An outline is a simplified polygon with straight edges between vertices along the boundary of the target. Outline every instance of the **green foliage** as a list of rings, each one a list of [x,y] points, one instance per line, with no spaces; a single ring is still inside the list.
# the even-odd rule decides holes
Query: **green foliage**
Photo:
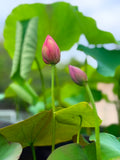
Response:
[[[49,88],[48,91],[42,91],[42,94],[45,93],[47,105],[47,108],[43,102],[43,95],[38,96],[27,80],[32,67],[37,68],[34,62],[35,58],[39,63],[38,69],[39,67],[40,76],[42,75],[41,68],[45,65],[42,59],[41,49],[45,39],[48,34],[53,37],[62,51],[70,49],[79,39],[83,33],[90,44],[95,44],[116,43],[116,41],[111,33],[100,30],[97,28],[96,23],[92,18],[84,16],[76,7],[64,2],[57,2],[49,5],[43,4],[26,4],[16,7],[7,18],[4,31],[5,47],[10,55],[13,59],[12,71],[11,72],[11,77],[14,82],[10,84],[5,93],[5,97],[9,97],[18,96],[31,105],[29,110],[33,113],[41,112],[21,122],[0,129],[0,133],[10,141],[15,142],[19,142],[23,147],[32,146],[44,146],[52,144],[53,126],[53,113],[51,110],[51,93]],[[101,122],[100,118],[94,114],[93,110],[88,103],[83,101],[89,101],[89,99],[84,88],[75,86],[73,82],[65,83],[59,87],[59,84],[56,76],[55,83],[56,81],[55,96],[56,104],[55,121],[56,125],[55,132],[55,143],[65,142],[72,139],[74,135],[78,134],[81,117],[82,119],[82,127],[96,127],[96,123],[97,119],[100,126]],[[104,98],[108,100],[104,94],[96,88],[99,82],[114,83],[115,77],[119,82],[120,78],[119,74],[120,56],[119,51],[115,50],[109,51],[103,48],[89,48],[79,44],[78,50],[82,50],[88,55],[90,55],[96,59],[98,63],[97,71],[88,65],[86,63],[82,68],[87,74],[92,93],[95,98],[95,101],[99,101]],[[96,149],[95,143],[90,143],[83,148],[78,144],[71,144],[59,148],[51,154],[48,160],[61,159],[70,160],[89,160],[96,160]],[[109,160],[120,157],[120,143],[113,135],[102,133],[100,136],[101,151],[103,160]],[[9,153],[13,154],[13,158],[8,160],[13,160],[15,155],[18,157],[21,152],[19,144],[13,143]],[[48,82],[49,71],[48,70],[45,74]],[[95,136],[91,136],[89,140],[95,140]],[[0,136],[1,141],[8,142]],[[13,149],[16,145],[15,152],[13,153]],[[115,70],[118,66],[118,69],[115,75]],[[41,79],[41,85],[43,82],[43,76]],[[72,104],[75,105],[68,106]],[[45,89],[41,87],[41,89]]]
[[[85,72],[86,72],[88,78],[88,82],[90,86],[90,87],[95,89],[97,84],[100,82],[105,83],[113,83],[115,79],[113,78],[115,77],[107,76],[107,77],[104,75],[100,74],[97,70],[98,69],[96,69],[91,66],[87,64],[85,64],[80,68]]]
[[[67,83],[63,85],[62,86],[60,92],[60,94],[62,102],[64,102],[70,105],[72,105],[76,104],[80,102],[88,101],[89,103],[89,98],[87,93],[86,92],[85,88],[81,87],[78,87],[75,83],[74,85],[72,81],[71,83]],[[100,99],[104,99],[108,100],[104,94],[95,87],[91,87],[91,90],[93,95],[96,102],[102,100]],[[95,84],[97,82],[94,82],[94,86]]]
[[[16,141],[21,143],[23,147],[30,146],[30,144],[33,144],[35,146],[44,146],[51,145],[52,126],[52,112],[50,111],[44,111],[31,117],[30,118],[16,124],[0,129],[0,133],[1,133],[5,136],[6,136],[9,141],[16,142]],[[78,127],[71,125],[66,125],[56,122],[56,143],[58,143],[70,140],[72,136],[72,135],[76,134],[77,130]]]
[[[120,81],[120,67],[119,65],[116,69],[115,76],[116,79],[119,83]]]
[[[91,48],[83,46],[84,45],[79,45],[78,48],[78,50],[86,52],[84,53],[88,55],[89,55],[96,59],[98,63],[98,66],[97,71],[104,76],[114,76],[115,74],[115,70],[120,64],[120,50],[108,50],[102,47],[103,48],[98,48],[96,47],[91,49]]]
[[[21,78],[25,79],[27,78],[29,73],[31,70],[31,66],[33,62],[35,56],[37,44],[37,34],[38,22],[38,18],[36,17],[26,21],[18,21],[16,27],[16,36],[15,51],[13,61],[12,69],[11,73],[11,77],[15,79]]]
[[[51,145],[52,125],[52,112],[50,111],[44,111],[31,117],[30,118],[23,121],[7,127],[0,129],[0,133],[4,135],[9,141],[16,142],[16,141],[22,144],[23,147],[30,146],[30,144],[33,144],[35,146],[42,146]],[[76,134],[78,130],[79,122],[79,115],[83,116],[82,121],[83,121],[82,126],[85,127],[93,127],[95,126],[95,122],[94,115],[93,111],[87,103],[79,103],[78,105],[69,107],[64,111],[65,110],[64,109],[56,111],[56,143],[64,142],[70,140],[71,140],[72,136]],[[67,115],[66,120],[62,117],[65,115]],[[70,118],[73,117],[72,119]],[[73,116],[72,114],[73,112]]]
[[[61,84],[60,93],[60,95],[61,101],[71,105],[77,104],[77,103],[86,101],[89,102],[89,98],[84,87],[79,87],[75,84],[73,82],[71,79],[67,79],[70,78],[70,75],[68,75],[66,82],[64,79],[62,86]],[[81,69],[86,72],[88,79],[88,83],[90,87],[94,98],[96,102],[101,100],[102,99],[106,99],[104,100],[109,101],[109,98],[108,100],[107,95],[103,94],[102,91],[98,90],[97,86],[99,82],[108,83],[114,83],[115,80],[114,77],[106,77],[97,72],[97,70],[89,65],[87,64],[85,64],[81,66]],[[65,70],[62,70],[62,74],[64,71]],[[71,61],[70,65],[72,63]],[[68,72],[66,73],[70,74]]]
[[[70,145],[65,145],[61,147],[60,147],[53,152],[48,158],[47,160],[63,160],[61,159],[68,160],[79,160],[77,159],[81,160],[85,159],[83,160],[88,160],[88,159],[82,148],[79,144],[68,144]]]
[[[105,133],[101,133],[100,135],[100,139],[101,149],[102,160],[117,160],[115,159],[120,158],[120,144],[119,140],[116,140],[118,139],[114,136],[110,134]],[[92,135],[90,138],[90,140],[95,140],[95,136]]]
[[[58,160],[62,159],[69,160],[69,159],[74,160],[82,159],[87,160],[95,160],[96,158],[95,143],[92,143],[87,145],[83,148],[78,144],[69,144],[61,147],[55,150],[48,158],[48,160],[54,160],[58,159]],[[101,149],[102,160],[115,160],[120,158],[120,143],[118,139],[114,136],[110,134],[105,133],[101,133],[100,135],[100,139]],[[95,140],[95,136],[93,134],[90,138],[91,141]]]
[[[38,101],[39,97],[38,96],[34,90],[30,85],[28,82],[20,81],[15,82],[11,83],[7,89],[6,88],[5,95],[4,94],[5,98],[10,98],[18,96],[19,97],[26,102],[32,105],[35,105]]]
[[[0,83],[0,91],[1,93],[4,92],[4,91],[8,86],[10,82],[9,73],[10,75],[11,64],[11,60],[8,54],[4,48],[3,44],[4,43],[0,41],[0,76],[1,74]]]
[[[83,14],[79,12],[78,13],[78,21],[79,25],[78,26],[82,34],[84,34],[90,45],[91,44],[96,44],[94,45],[98,44],[113,43],[117,43],[113,36],[110,32],[106,32],[99,29],[97,27],[95,20],[89,17],[83,16]]]
[[[39,17],[38,30],[38,39],[36,55],[41,64],[42,67],[44,64],[42,60],[41,51],[42,46],[45,39],[48,34],[52,36],[55,40],[60,48],[61,51],[67,50],[71,48],[75,42],[76,43],[79,39],[80,35],[83,34],[87,37],[88,41],[93,44],[114,43],[116,42],[112,34],[107,32],[102,31],[97,28],[96,25],[95,21],[91,18],[85,16],[80,12],[78,11],[76,7],[70,5],[70,4],[63,2],[59,2],[47,5],[43,4],[32,4],[28,5],[28,4],[21,5],[15,8],[9,16],[7,17],[4,32],[5,43],[5,47],[12,58],[15,50],[16,24],[17,21],[23,21],[28,20],[34,17]]]
[[[55,159],[60,160],[62,159],[67,160],[79,160],[77,159],[82,160],[96,160],[95,144],[93,143],[86,146],[84,148],[79,145],[80,144],[76,144],[72,143],[74,144],[63,145],[65,146],[60,147],[53,152],[48,158],[48,160],[57,160]]]
[[[87,155],[88,157],[88,160],[96,160],[97,159],[96,154],[96,152],[95,143],[91,143],[88,145],[84,147],[86,148],[83,148],[83,152],[84,150]]]
[[[111,134],[117,137],[119,137],[120,135],[120,126],[117,124],[111,124],[111,125],[104,128],[104,132],[110,133]]]
[[[40,112],[45,110],[45,107],[43,102],[39,102],[34,105],[29,106],[28,110],[30,110],[28,111],[34,115]]]
[[[69,83],[65,83],[64,85],[62,85],[60,92],[61,91],[60,93],[62,94],[60,94],[61,98],[62,101],[67,103],[73,105],[75,104],[86,100],[86,93],[84,88],[83,87],[79,87],[75,84],[73,82]]]
[[[56,112],[56,120],[61,123],[65,124],[74,125],[78,125],[79,127],[80,121],[80,117],[82,117],[82,127],[94,127],[95,125],[95,119],[93,109],[88,105],[89,104],[85,102],[81,102],[81,103],[71,106],[67,108],[62,109]],[[101,122],[101,121],[99,118],[99,126]]]
[[[5,137],[0,134],[0,159],[3,160],[18,160],[22,151],[22,146],[18,143],[11,143],[7,141]]]
[[[116,79],[114,86],[113,91],[116,95],[117,94],[119,101],[120,99],[120,66],[118,66],[115,73],[115,81]]]

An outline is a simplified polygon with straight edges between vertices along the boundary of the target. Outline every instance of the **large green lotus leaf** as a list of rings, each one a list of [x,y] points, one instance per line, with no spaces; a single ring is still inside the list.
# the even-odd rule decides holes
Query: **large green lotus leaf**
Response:
[[[12,12],[7,18],[4,33],[5,43],[5,47],[8,51],[11,57],[13,57],[13,55],[15,48],[15,40],[16,22],[30,19],[30,18],[38,16],[39,17],[38,32],[37,56],[40,61],[41,59],[41,64],[43,64],[41,53],[41,49],[46,37],[48,34],[52,36],[55,40],[60,48],[60,50],[68,50],[73,44],[79,40],[80,32],[79,28],[76,24],[78,23],[77,19],[75,15],[77,11],[77,7],[73,7],[69,4],[62,2],[58,2],[60,3],[55,3],[47,5],[43,4],[32,4],[28,5],[28,4],[21,5],[15,8]]]
[[[120,159],[120,143],[118,139],[117,141],[117,138],[111,134],[106,133],[102,133],[100,134],[100,138],[101,150],[102,160],[117,160],[117,158]],[[93,134],[90,138],[90,140],[95,140],[95,136]]]
[[[80,123],[81,119],[80,117],[82,117],[82,127],[95,127],[95,118],[93,109],[91,108],[87,102],[82,102],[80,103],[79,103],[75,105],[62,109],[56,112],[56,120],[61,123],[66,124],[73,125],[77,125],[77,127]],[[98,116],[99,124],[100,126],[101,120],[99,118]]]
[[[0,133],[6,137],[7,137],[8,140],[14,142],[19,142],[24,147],[29,146],[32,144],[35,146],[44,146],[51,145],[51,141],[52,137],[51,138],[52,132],[52,112],[50,111],[43,111],[38,114],[18,123],[0,129]],[[76,134],[78,130],[78,126],[64,124],[58,123],[56,120],[56,143],[58,143],[68,141],[72,139],[72,136]]]
[[[110,32],[103,31],[98,29],[96,23],[97,22],[93,19],[92,18],[83,16],[79,11],[78,14],[78,19],[79,27],[82,33],[83,33],[90,44],[97,44],[112,43],[117,43],[113,36]]]
[[[12,69],[11,73],[11,77],[15,79],[16,76],[20,76],[21,78],[25,79],[27,78],[29,73],[31,69],[32,64],[35,56],[37,44],[37,35],[38,21],[38,17],[35,17],[29,20],[23,21],[17,21],[16,28],[16,39],[14,56],[13,61]]]
[[[55,40],[60,48],[61,51],[67,50],[71,48],[75,42],[76,43],[78,41],[81,34],[85,34],[86,38],[88,39],[89,43],[97,44],[100,43],[100,44],[107,43],[115,43],[115,40],[112,34],[107,32],[101,31],[97,29],[95,21],[91,18],[84,16],[82,13],[78,12],[77,7],[76,7],[64,2],[59,2],[47,5],[43,4],[27,4],[21,5],[15,8],[7,18],[6,21],[4,32],[5,43],[5,47],[8,51],[8,52],[12,58],[15,50],[16,23],[18,21],[22,21],[29,20],[30,18],[38,16],[39,17],[38,32],[37,54],[37,59],[41,62],[41,66],[44,64],[42,60],[41,51],[42,46],[46,37],[48,34],[52,36]]]
[[[65,145],[61,147],[60,147],[53,152],[52,153],[48,158],[47,160],[88,160],[88,158],[86,154],[82,148],[79,144],[74,144],[75,143],[71,144]]]
[[[21,143],[23,147],[29,146],[32,144],[35,146],[44,146],[51,145],[51,141],[52,137],[51,138],[52,132],[52,112],[50,111],[44,111],[16,124],[11,125],[7,127],[3,128],[0,129],[0,133],[4,135],[8,140],[13,142],[17,142]],[[89,107],[85,107],[85,104],[87,105],[87,103],[84,104],[78,105],[78,109],[71,107],[73,108],[73,117],[71,120],[71,113],[69,117],[68,118],[68,121],[64,123],[63,122],[60,117],[61,117],[61,113],[59,111],[56,111],[56,144],[57,143],[68,141],[72,139],[73,135],[75,135],[77,132],[79,128],[80,119],[78,117],[78,113],[83,117],[82,122],[83,120],[82,126],[85,127],[94,127],[95,125],[95,121],[92,109]],[[87,110],[81,113],[79,112],[80,106]],[[77,114],[76,112],[74,113],[77,109]],[[83,116],[84,112],[86,114]],[[66,117],[66,113],[65,111],[65,115]],[[60,113],[57,114],[57,112],[58,112]]]
[[[0,160],[18,160],[20,156],[20,155],[22,152],[22,146],[18,143],[12,143],[8,142],[6,138],[2,135],[0,133]]]
[[[75,143],[71,144],[65,145],[61,147],[60,147],[53,152],[52,153],[48,158],[48,160],[57,160],[55,159],[60,160],[62,159],[67,160],[96,160],[96,152],[95,145],[96,144],[92,143],[88,145],[83,148],[78,144],[74,144]]]
[[[108,50],[102,47],[103,48],[96,48],[98,47],[92,48],[86,47],[82,45],[79,45],[78,48],[78,50],[86,52],[84,53],[88,55],[89,55],[96,59],[98,63],[98,66],[97,71],[101,74],[105,76],[114,76],[115,72],[115,70],[120,64],[120,50]]]

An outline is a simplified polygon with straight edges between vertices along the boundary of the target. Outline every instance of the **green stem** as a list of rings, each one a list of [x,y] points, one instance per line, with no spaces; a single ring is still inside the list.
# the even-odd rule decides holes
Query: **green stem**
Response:
[[[88,93],[91,103],[93,107],[94,114],[95,118],[95,130],[96,144],[96,152],[97,160],[101,160],[101,155],[100,140],[100,132],[99,125],[98,116],[95,104],[93,96],[89,87],[87,83],[85,86],[85,87]]]
[[[80,137],[80,133],[82,125],[82,117],[80,115],[80,123],[77,135],[77,144],[79,144]]]
[[[36,156],[35,149],[32,143],[30,146],[32,151],[33,159],[34,160],[36,160]]]
[[[46,109],[46,101],[45,88],[44,78],[42,73],[41,68],[39,62],[37,58],[35,58],[35,61],[37,65],[38,70],[40,75],[40,79],[42,84],[42,90],[44,102],[45,107]]]
[[[51,84],[51,91],[52,105],[52,112],[53,116],[52,123],[52,153],[54,151],[55,147],[55,106],[54,93],[54,83],[55,69],[55,65],[52,65],[52,71]]]

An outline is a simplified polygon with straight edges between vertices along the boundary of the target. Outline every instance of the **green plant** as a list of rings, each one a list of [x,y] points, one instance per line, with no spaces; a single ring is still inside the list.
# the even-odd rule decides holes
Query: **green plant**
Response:
[[[61,75],[67,75],[67,79],[62,82],[59,82],[59,75],[60,71],[55,66],[60,60],[60,50],[62,51],[70,49],[78,40],[82,33],[84,34],[90,44],[94,44],[117,43],[112,34],[98,29],[95,22],[92,18],[87,17],[77,10],[78,8],[64,2],[59,2],[48,5],[43,4],[21,5],[15,8],[6,20],[4,32],[5,43],[5,47],[13,60],[11,74],[11,78],[12,82],[5,92],[5,97],[13,97],[17,96],[33,107],[34,113],[38,113],[31,117],[18,123],[0,129],[0,133],[7,138],[8,141],[20,143],[23,148],[30,146],[32,150],[34,160],[36,160],[34,146],[44,146],[52,145],[52,152],[48,159],[49,160],[57,159],[58,160],[64,159],[65,160],[69,159],[74,160],[82,159],[97,160],[108,160],[120,158],[120,144],[119,139],[110,134],[104,133],[100,133],[99,127],[101,123],[101,120],[97,114],[97,112],[94,101],[99,101],[103,99],[110,101],[107,96],[97,89],[97,84],[100,82],[111,82],[115,84],[115,92],[117,89],[119,98],[119,51],[109,51],[103,48],[96,48],[92,49],[78,44],[78,50],[81,50],[95,58],[98,62],[98,68],[94,69],[85,62],[83,66],[81,66],[82,71],[78,68],[76,73],[76,69],[70,72],[72,78],[78,85],[82,85],[85,87],[78,87],[72,82],[68,73],[68,66],[61,71]],[[40,77],[41,90],[39,95],[32,86],[32,78],[30,75],[31,70],[34,72],[39,71]],[[46,70],[46,74],[44,70],[48,63],[50,64],[52,69],[51,80],[51,87],[46,88],[45,73],[48,79],[50,76],[48,68]],[[81,141],[84,127],[86,131],[86,135],[90,129],[90,142],[86,142],[83,137],[84,146]],[[56,149],[55,148],[55,144],[68,141],[73,139],[76,137],[73,144],[69,144]],[[91,128],[95,128],[95,132]],[[71,158],[69,155],[71,152]],[[118,83],[114,80],[116,79]]]
[[[8,160],[6,159],[13,160],[18,160],[18,158],[19,158],[22,151],[22,146],[18,143],[9,143],[5,137],[0,134],[0,154],[1,160],[6,160],[4,159]]]

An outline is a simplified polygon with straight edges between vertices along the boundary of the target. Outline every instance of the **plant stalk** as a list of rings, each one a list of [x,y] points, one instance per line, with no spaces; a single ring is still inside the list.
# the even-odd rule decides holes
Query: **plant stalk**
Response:
[[[33,159],[34,160],[36,160],[36,156],[35,149],[32,143],[30,146],[32,151]]]
[[[80,133],[82,126],[82,117],[80,115],[80,123],[77,135],[77,144],[79,144],[80,138]]]
[[[99,124],[97,110],[95,104],[94,99],[88,84],[86,84],[85,87],[89,96],[91,103],[93,107],[94,114],[95,118],[95,130],[96,144],[96,152],[97,160],[101,160],[101,154],[100,139],[100,133]]]
[[[52,71],[51,84],[51,91],[52,105],[52,113],[53,117],[52,122],[52,153],[54,151],[55,147],[55,106],[54,93],[54,84],[55,70],[55,65],[52,65]]]
[[[42,88],[43,98],[45,107],[46,109],[46,103],[47,105],[46,101],[45,88],[44,78],[42,73],[41,68],[39,62],[37,58],[35,58],[35,61],[40,75],[41,85],[42,83]]]

